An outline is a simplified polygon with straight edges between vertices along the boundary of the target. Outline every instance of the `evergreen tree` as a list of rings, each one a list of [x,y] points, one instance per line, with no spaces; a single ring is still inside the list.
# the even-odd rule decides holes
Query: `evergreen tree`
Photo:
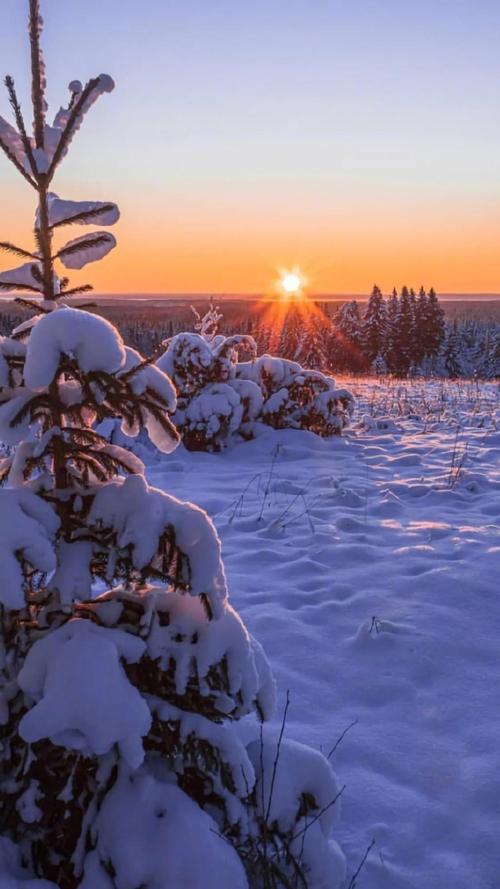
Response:
[[[395,372],[397,368],[397,352],[398,346],[397,331],[397,327],[399,315],[399,300],[396,288],[393,288],[392,293],[387,302],[387,329],[385,349],[383,354],[387,367],[391,372]]]
[[[445,330],[444,313],[440,305],[436,294],[433,288],[431,288],[428,295],[426,316],[425,320],[424,329],[425,356],[433,357],[437,355],[444,338]]]
[[[383,354],[385,346],[387,331],[386,306],[381,290],[377,285],[374,285],[363,321],[363,342],[367,360],[371,363],[379,353]]]
[[[361,370],[366,363],[363,353],[363,327],[357,300],[353,300],[343,304],[336,312],[334,318],[334,330],[336,334],[335,342],[336,346],[336,361],[331,366],[335,369],[357,371]]]
[[[419,292],[416,302],[415,315],[414,340],[415,360],[416,364],[420,364],[424,359],[426,352],[426,345],[425,341],[427,318],[428,314],[427,305],[427,295],[423,286],[421,286]]]
[[[289,301],[286,305],[286,313],[281,324],[280,342],[276,354],[298,362],[307,369],[324,370],[329,366],[329,340],[333,334],[332,320],[314,304],[305,305],[300,302]]]
[[[410,294],[407,287],[403,286],[401,293],[395,327],[395,371],[399,374],[403,375],[407,374],[412,361],[413,314]]]
[[[460,337],[456,320],[453,324],[448,326],[445,339],[443,343],[442,354],[442,363],[447,376],[451,378],[456,378],[462,375],[463,369],[463,364],[461,358],[461,350]]]
[[[46,122],[44,63],[39,44],[42,24],[37,0],[29,0],[35,135],[28,136],[12,79],[6,81],[18,129],[0,118],[0,146],[38,196],[34,252],[4,241],[3,248],[27,261],[0,276],[2,288],[29,294],[21,300],[36,314],[0,343],[0,439],[13,449],[1,463],[0,518],[0,696],[2,703],[0,746],[0,839],[19,844],[19,856],[9,845],[12,875],[0,873],[1,885],[35,885],[20,863],[61,889],[144,886],[191,887],[247,889],[246,867],[259,887],[267,881],[265,848],[273,847],[273,886],[288,886],[297,872],[297,859],[311,886],[319,886],[314,862],[330,862],[335,885],[343,882],[342,857],[323,834],[306,834],[336,792],[329,762],[305,748],[289,745],[286,789],[291,794],[286,823],[270,824],[264,803],[264,768],[272,770],[276,746],[243,744],[232,728],[232,722],[253,711],[263,721],[272,711],[273,684],[263,652],[229,604],[219,541],[213,524],[202,510],[148,486],[140,459],[101,436],[95,422],[117,418],[131,435],[144,427],[154,445],[168,455],[179,439],[169,415],[175,410],[176,393],[167,373],[125,345],[113,325],[67,301],[78,291],[57,273],[57,262],[74,269],[105,256],[116,242],[104,231],[74,239],[54,253],[53,230],[69,224],[112,224],[119,216],[115,204],[63,201],[48,189],[86,112],[101,93],[112,90],[112,80],[104,74],[85,85],[72,83],[69,107],[60,111],[51,127]],[[96,583],[105,591],[93,598]]]
[[[413,366],[418,363],[418,328],[417,305],[417,297],[414,289],[410,288],[409,296],[411,323],[410,354],[410,361]]]
[[[491,329],[487,351],[487,359],[484,372],[487,379],[496,379],[500,377],[500,324],[497,325]]]
[[[376,356],[376,357],[372,363],[371,368],[373,372],[377,375],[383,375],[387,373],[387,365],[385,360],[383,356],[380,354]]]

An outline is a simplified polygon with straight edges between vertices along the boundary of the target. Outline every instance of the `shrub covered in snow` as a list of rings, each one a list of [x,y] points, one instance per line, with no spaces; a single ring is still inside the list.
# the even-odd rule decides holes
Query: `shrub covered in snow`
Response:
[[[35,232],[39,248],[23,266],[1,276],[4,286],[30,292],[34,317],[0,342],[0,439],[10,446],[1,463],[0,518],[0,885],[68,889],[180,889],[241,889],[268,884],[262,860],[278,885],[288,886],[297,868],[310,889],[337,888],[343,876],[343,857],[330,839],[329,798],[336,790],[329,764],[318,754],[288,744],[277,772],[272,765],[272,745],[246,747],[232,728],[233,722],[253,712],[263,722],[273,713],[274,685],[264,653],[230,605],[218,537],[210,518],[198,508],[148,486],[140,459],[97,431],[104,420],[119,422],[128,436],[146,429],[153,445],[168,454],[179,439],[170,416],[176,409],[175,379],[181,407],[194,431],[203,422],[215,441],[220,433],[200,399],[215,403],[226,435],[261,410],[259,385],[237,370],[236,353],[243,340],[184,338],[155,365],[127,347],[109,322],[68,304],[68,285],[54,271],[57,258],[70,269],[104,256],[113,242],[103,234],[75,239],[53,254],[53,229],[62,224],[113,223],[119,214],[114,204],[63,202],[48,190],[57,166],[89,106],[113,84],[108,76],[70,86],[71,101],[50,127],[45,123],[44,70],[39,44],[41,25],[37,0],[30,0],[35,137],[27,136],[12,82],[8,83],[18,131],[0,118],[0,146],[40,195]],[[191,390],[193,375],[214,372],[201,391]],[[178,347],[187,358],[184,365],[171,359]],[[329,392],[319,386],[315,398]]]
[[[226,337],[215,334],[215,327],[221,316],[212,309],[197,324],[202,333],[181,333],[167,341],[165,350],[155,365],[167,373],[175,383],[178,395],[177,409],[172,418],[188,449],[219,451],[234,434],[246,439],[253,436],[256,423],[263,423],[278,429],[291,428],[308,430],[322,436],[340,435],[347,422],[354,402],[348,390],[337,390],[334,379],[318,371],[305,369],[295,362],[266,355],[256,357],[256,344],[252,337],[244,335]],[[246,352],[252,360],[240,361],[241,352]]]

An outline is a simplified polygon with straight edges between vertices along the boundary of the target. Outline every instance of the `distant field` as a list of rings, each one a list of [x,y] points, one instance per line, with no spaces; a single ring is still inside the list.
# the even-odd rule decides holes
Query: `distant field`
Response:
[[[150,317],[152,324],[168,320],[176,323],[185,322],[187,329],[193,329],[193,315],[189,306],[193,305],[199,310],[205,310],[210,301],[210,297],[174,297],[170,298],[122,296],[98,296],[90,298],[95,299],[101,313],[106,317],[117,322],[127,319],[144,321]],[[447,318],[460,319],[467,318],[500,322],[500,298],[485,298],[457,299],[444,296],[440,299]],[[224,297],[213,300],[220,306],[227,323],[231,324],[246,318],[252,318],[256,320],[268,304],[269,300],[238,297],[234,298]],[[356,298],[360,303],[366,302],[366,297],[349,297],[342,298],[329,298],[312,300],[331,316],[335,310],[348,299]],[[19,314],[20,308],[10,299],[0,299],[0,314]]]

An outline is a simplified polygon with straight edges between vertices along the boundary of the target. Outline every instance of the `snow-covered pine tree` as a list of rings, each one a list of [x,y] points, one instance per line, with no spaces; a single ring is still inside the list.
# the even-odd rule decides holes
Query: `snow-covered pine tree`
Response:
[[[387,367],[391,372],[396,371],[397,365],[397,326],[399,314],[399,300],[396,288],[393,288],[391,295],[387,300],[386,319],[387,323],[386,340],[383,354]]]
[[[444,313],[440,305],[436,294],[434,288],[431,288],[428,294],[424,328],[425,334],[425,354],[432,359],[437,355],[444,339],[445,329]]]
[[[411,327],[410,363],[413,369],[419,363],[418,344],[418,322],[417,297],[414,288],[410,288],[410,294],[409,299],[410,305]]]
[[[331,319],[313,302],[311,305],[304,304],[299,308],[291,303],[288,313],[291,320],[292,326],[297,328],[299,332],[294,353],[287,349],[282,354],[286,357],[298,362],[306,369],[318,371],[324,371],[328,365],[328,351],[329,341],[333,334]]]
[[[379,353],[375,358],[371,365],[372,372],[378,376],[383,376],[381,375],[387,374],[387,365],[384,357]]]
[[[414,318],[410,293],[407,287],[403,286],[399,300],[398,314],[396,319],[395,330],[395,369],[396,373],[403,375],[407,374],[412,361],[413,340],[414,328]]]
[[[379,287],[374,285],[363,320],[363,337],[364,347],[367,359],[371,363],[379,353],[383,355],[386,338],[386,310],[385,301]]]
[[[333,319],[333,334],[335,338],[335,363],[330,364],[333,369],[359,371],[367,364],[363,352],[363,329],[358,302],[354,299],[343,304],[336,312]]]
[[[495,379],[500,377],[500,324],[495,325],[491,324],[488,339],[487,355],[484,369],[485,377],[488,379]]]
[[[115,244],[107,232],[87,235],[55,249],[52,236],[65,224],[113,223],[119,216],[115,204],[63,201],[49,190],[54,175],[87,111],[101,93],[112,90],[112,80],[104,74],[83,86],[73,81],[69,106],[58,113],[53,125],[46,124],[45,77],[40,41],[42,24],[38,0],[29,0],[35,134],[29,137],[11,77],[6,81],[18,129],[0,118],[0,147],[38,195],[34,252],[5,243],[4,248],[26,261],[0,277],[4,289],[22,291],[35,316],[0,342],[0,439],[13,449],[1,464],[0,517],[0,885],[62,889],[180,889],[247,889],[247,871],[254,887],[264,885],[271,847],[274,886],[287,886],[298,865],[308,887],[339,887],[344,875],[342,854],[328,837],[336,786],[329,764],[321,755],[288,741],[281,749],[286,768],[273,769],[277,747],[265,739],[246,748],[231,728],[233,721],[254,710],[263,720],[273,709],[273,684],[263,652],[229,604],[219,539],[206,513],[147,485],[139,458],[110,443],[95,430],[96,421],[117,417],[130,433],[144,426],[155,445],[168,454],[179,439],[168,415],[175,409],[175,392],[168,375],[125,345],[112,324],[68,302],[77,291],[57,275],[56,260],[73,269],[100,258]]]
[[[451,378],[455,378],[460,377],[463,373],[463,360],[461,355],[460,340],[457,321],[447,326],[445,337],[442,347],[440,358],[440,362],[446,375]]]
[[[427,294],[422,284],[419,290],[418,297],[416,298],[415,307],[413,337],[413,361],[415,365],[420,366],[425,357],[426,352],[425,335],[425,328],[427,316]]]

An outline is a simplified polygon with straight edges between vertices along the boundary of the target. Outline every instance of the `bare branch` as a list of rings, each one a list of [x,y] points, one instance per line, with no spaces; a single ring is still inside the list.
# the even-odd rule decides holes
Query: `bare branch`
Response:
[[[39,0],[30,0],[29,32],[31,51],[32,81],[32,96],[34,116],[34,135],[37,148],[44,148],[45,109],[45,69],[43,57],[40,45],[40,39],[43,23],[40,12]]]

